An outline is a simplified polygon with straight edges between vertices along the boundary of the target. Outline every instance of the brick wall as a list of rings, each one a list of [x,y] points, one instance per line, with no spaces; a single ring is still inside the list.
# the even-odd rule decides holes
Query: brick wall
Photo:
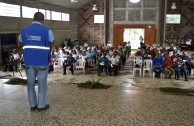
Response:
[[[80,44],[82,44],[86,42],[86,40],[89,44],[93,44],[102,45],[103,42],[104,44],[105,34],[105,28],[104,24],[94,24],[94,15],[104,15],[104,0],[96,0],[94,1],[98,9],[98,11],[94,11],[92,10],[93,6],[94,3],[92,2],[89,3],[83,7],[79,9],[78,16],[79,14],[79,23],[78,28],[79,34],[78,32],[79,40]]]

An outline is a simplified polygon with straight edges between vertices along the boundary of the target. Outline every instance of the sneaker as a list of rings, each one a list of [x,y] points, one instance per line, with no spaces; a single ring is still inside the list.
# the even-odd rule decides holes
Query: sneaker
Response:
[[[49,109],[50,105],[48,104],[46,104],[45,107],[41,108],[37,108],[38,111],[44,111],[48,109]]]
[[[37,104],[35,107],[31,107],[31,111],[35,111],[37,108]]]

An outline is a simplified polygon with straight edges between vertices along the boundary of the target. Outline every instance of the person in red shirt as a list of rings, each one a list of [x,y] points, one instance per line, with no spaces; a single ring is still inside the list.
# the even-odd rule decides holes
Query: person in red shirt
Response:
[[[164,74],[166,79],[168,75],[168,79],[169,77],[171,80],[173,73],[174,75],[173,63],[172,65],[172,60],[169,54],[166,54],[164,58],[163,66],[164,68]],[[169,74],[169,72],[170,72],[170,73]]]
[[[172,54],[171,58],[173,65],[173,70],[175,67],[175,63],[178,58],[178,56],[176,52],[173,52],[173,56]]]

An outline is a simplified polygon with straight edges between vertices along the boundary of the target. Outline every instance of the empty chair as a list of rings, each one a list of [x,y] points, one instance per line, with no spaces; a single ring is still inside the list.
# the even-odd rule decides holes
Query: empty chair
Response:
[[[82,69],[84,74],[85,72],[85,63],[86,61],[82,59],[78,59],[75,64],[76,71],[77,70]]]
[[[141,77],[142,71],[142,62],[144,62],[140,59],[136,59],[135,61],[134,59],[133,70],[133,77],[136,73],[136,71],[139,71]]]
[[[152,76],[152,60],[147,59],[143,61],[143,77],[145,75],[145,71],[149,71],[150,72],[150,76]]]

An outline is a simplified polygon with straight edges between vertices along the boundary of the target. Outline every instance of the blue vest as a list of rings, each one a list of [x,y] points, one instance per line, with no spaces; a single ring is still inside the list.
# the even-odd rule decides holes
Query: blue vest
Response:
[[[48,42],[49,36],[48,37],[49,31],[49,29],[39,24],[33,23],[33,24],[22,29],[21,34],[21,38],[22,36],[23,44],[22,42],[24,53],[23,51],[24,60],[24,64],[26,65],[41,66],[45,66],[49,65],[50,57],[50,49],[49,40]]]

